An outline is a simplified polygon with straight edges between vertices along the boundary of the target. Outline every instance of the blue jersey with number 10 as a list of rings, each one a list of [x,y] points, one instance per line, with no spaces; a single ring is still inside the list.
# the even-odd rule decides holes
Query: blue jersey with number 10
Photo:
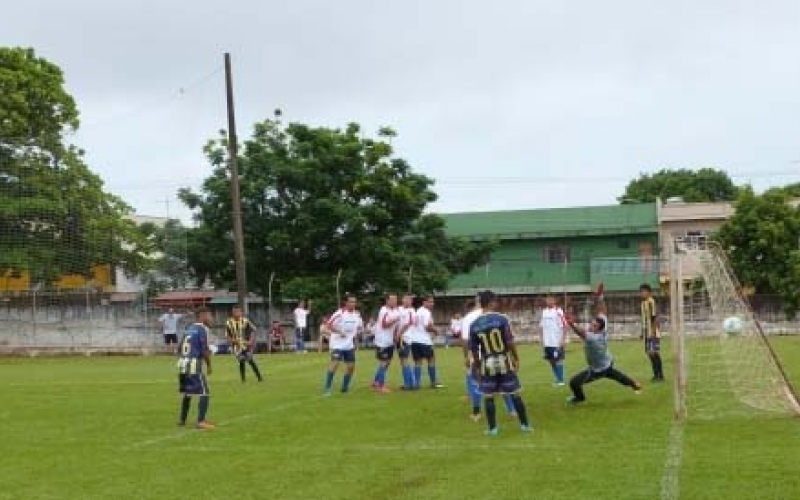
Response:
[[[200,323],[197,323],[189,327],[181,340],[179,348],[179,356],[178,367],[181,374],[192,374],[201,372],[201,365],[200,361],[208,350],[208,331],[206,326]]]
[[[504,315],[497,313],[489,313],[479,316],[470,327],[470,348],[474,357],[480,361],[483,374],[489,376],[506,374],[514,371],[513,361],[510,354],[510,348],[514,342],[509,319]]]

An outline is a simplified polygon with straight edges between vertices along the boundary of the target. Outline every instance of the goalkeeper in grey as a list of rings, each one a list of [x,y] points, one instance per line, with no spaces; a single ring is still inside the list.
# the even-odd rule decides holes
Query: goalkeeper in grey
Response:
[[[586,328],[576,325],[572,319],[568,318],[568,324],[577,335],[583,339],[585,355],[588,367],[571,378],[569,384],[574,396],[568,399],[568,404],[575,405],[586,401],[583,385],[587,384],[603,378],[611,379],[624,386],[630,387],[638,394],[641,390],[640,384],[614,367],[614,360],[608,346],[607,318],[603,313],[594,317]]]

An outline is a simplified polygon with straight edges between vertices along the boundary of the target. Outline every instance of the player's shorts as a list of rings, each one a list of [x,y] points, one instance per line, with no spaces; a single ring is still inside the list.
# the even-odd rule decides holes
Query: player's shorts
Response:
[[[204,374],[200,373],[193,374],[179,374],[179,391],[181,394],[192,395],[208,395],[210,394],[207,380]]]
[[[380,361],[390,361],[393,357],[395,349],[393,345],[388,347],[376,347],[376,358]]]
[[[177,333],[167,333],[169,334],[164,334],[164,341],[165,345],[176,344],[178,343]]]
[[[411,344],[411,354],[414,361],[418,361],[423,359],[428,360],[432,359],[434,356],[434,349],[432,345],[415,342]]]
[[[550,361],[561,361],[565,359],[565,350],[561,348],[557,347],[544,347],[544,359]]]
[[[253,353],[250,349],[247,349],[239,351],[236,352],[236,356],[237,360],[242,361],[249,361],[253,359]]]
[[[660,352],[660,348],[661,340],[660,338],[652,337],[647,337],[645,340],[645,350],[647,353],[656,352],[654,353]]]
[[[487,375],[482,375],[479,383],[481,395],[488,396],[499,394],[513,394],[519,392],[521,389],[521,385],[517,376],[516,373],[510,372],[505,374],[486,376]]]
[[[348,363],[355,363],[355,349],[346,349],[348,350],[340,349],[335,349],[331,351],[331,361],[341,362]]]
[[[402,359],[406,359],[410,357],[411,353],[411,344],[402,340],[398,343],[397,349],[398,357]]]

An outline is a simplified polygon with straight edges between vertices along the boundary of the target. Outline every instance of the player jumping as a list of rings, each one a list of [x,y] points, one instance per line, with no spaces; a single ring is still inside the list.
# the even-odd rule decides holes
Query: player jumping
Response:
[[[534,430],[529,423],[525,405],[520,396],[521,387],[517,374],[519,359],[509,319],[505,316],[496,312],[497,304],[496,296],[490,290],[479,293],[479,303],[484,313],[475,320],[470,327],[470,348],[472,355],[472,367],[473,375],[479,382],[484,401],[488,426],[487,435],[495,436],[499,433],[496,419],[495,396],[499,394],[509,394],[520,421],[520,428],[524,433]]]
[[[215,426],[206,420],[210,397],[208,384],[206,376],[203,372],[203,361],[205,365],[207,374],[211,374],[211,353],[208,346],[208,329],[212,324],[213,320],[210,310],[204,308],[197,311],[197,322],[188,328],[179,345],[178,374],[179,390],[183,397],[180,410],[179,425],[185,426],[190,408],[192,396],[198,396],[198,417],[196,428],[202,430],[212,430]]]
[[[574,405],[584,402],[586,398],[582,386],[602,378],[608,378],[631,388],[638,394],[641,389],[641,385],[623,373],[615,369],[613,357],[608,346],[607,318],[605,314],[605,307],[601,299],[597,306],[596,315],[591,321],[587,329],[576,325],[573,320],[568,318],[568,323],[572,329],[584,342],[584,349],[588,367],[570,379],[570,387],[573,393],[572,397],[568,399],[568,404]]]

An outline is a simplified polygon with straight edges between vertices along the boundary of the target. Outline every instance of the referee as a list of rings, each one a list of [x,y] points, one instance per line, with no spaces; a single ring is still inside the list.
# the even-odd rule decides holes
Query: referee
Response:
[[[230,341],[239,364],[239,369],[242,383],[246,382],[246,363],[250,365],[259,382],[264,381],[259,369],[253,358],[256,345],[256,329],[252,322],[244,316],[241,307],[235,305],[232,309],[230,318],[226,321],[226,336]]]

